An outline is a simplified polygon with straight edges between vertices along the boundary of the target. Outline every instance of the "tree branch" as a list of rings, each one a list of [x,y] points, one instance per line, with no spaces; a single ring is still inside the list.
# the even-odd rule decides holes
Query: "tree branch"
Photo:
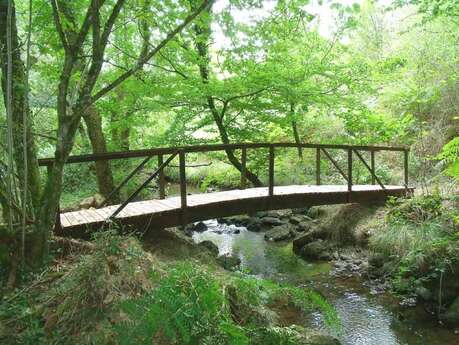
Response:
[[[56,0],[51,0],[51,4],[52,8],[53,16],[56,28],[64,49],[66,51],[68,51],[69,47],[68,41],[62,26],[62,24]]]
[[[137,65],[121,75],[112,82],[97,92],[91,99],[91,103],[93,103],[118,86],[124,81],[130,77],[138,71],[155,55],[170,41],[179,33],[202,12],[205,8],[211,4],[213,0],[204,0],[202,4],[192,13],[185,18],[184,21],[173,30],[169,32],[165,38],[152,50],[138,60]]]

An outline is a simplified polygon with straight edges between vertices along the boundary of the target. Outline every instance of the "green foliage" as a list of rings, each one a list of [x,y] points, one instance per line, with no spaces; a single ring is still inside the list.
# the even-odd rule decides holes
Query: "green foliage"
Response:
[[[135,294],[139,294],[152,287],[152,283],[150,279],[155,269],[151,257],[144,252],[136,239],[117,236],[110,232],[103,232],[98,234],[94,243],[95,247],[91,254],[82,256],[79,261],[69,272],[56,282],[47,294],[46,301],[49,317],[56,318],[56,323],[53,328],[53,337],[65,340],[68,344],[76,343],[80,344],[97,342],[104,343],[113,336],[109,322],[115,315],[114,304]]]
[[[324,313],[328,325],[339,328],[339,320],[333,308],[318,294],[289,286],[281,286],[269,281],[241,276],[235,276],[226,281],[218,279],[218,275],[192,263],[181,263],[169,270],[168,276],[161,280],[158,287],[142,297],[123,302],[121,307],[127,318],[117,329],[122,344],[150,344],[153,338],[157,343],[188,344],[265,344],[270,333],[273,337],[268,344],[297,344],[294,340],[298,333],[290,332],[288,328],[272,328],[273,316],[268,306],[276,304],[291,303],[304,312],[309,312],[317,308]]]
[[[23,293],[15,297],[13,301],[9,296],[5,296],[4,300],[0,301],[0,343],[5,344],[21,344],[26,345],[45,344],[45,339],[44,322],[39,316],[36,310],[33,302],[36,296],[31,296]],[[11,330],[18,328],[25,331],[18,333]]]
[[[416,196],[408,200],[393,197],[389,199],[388,204],[389,209],[387,215],[390,225],[401,224],[407,224],[421,225],[428,221],[433,220],[441,216],[442,210],[442,197],[438,194],[432,194],[434,195],[420,196]]]
[[[218,281],[212,278],[210,273],[187,262],[171,269],[167,277],[161,281],[159,286],[149,294],[137,300],[127,302],[122,305],[122,309],[131,319],[118,330],[123,344],[150,344],[153,338],[159,342],[166,341],[170,343],[189,344],[221,344],[228,334],[236,334],[243,337],[243,333],[237,332],[235,324],[231,327],[227,304],[222,292],[222,288]]]
[[[459,225],[457,221],[458,211],[453,201],[445,200],[438,195],[430,195],[426,196],[418,196],[408,200],[392,199],[388,204],[386,221],[382,228],[371,237],[370,242],[371,248],[386,255],[398,266],[394,278],[394,288],[401,293],[413,293],[414,289],[425,282],[438,278],[440,273],[452,268],[457,264],[457,258],[459,254]]]
[[[441,153],[437,157],[437,158],[445,161],[448,165],[448,166],[445,172],[459,181],[459,137],[456,137],[446,144],[443,148]]]

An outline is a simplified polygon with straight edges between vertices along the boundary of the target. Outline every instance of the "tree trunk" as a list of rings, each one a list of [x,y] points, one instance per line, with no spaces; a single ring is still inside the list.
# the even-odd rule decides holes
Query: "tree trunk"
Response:
[[[48,243],[49,235],[54,226],[59,206],[60,197],[62,189],[64,166],[67,159],[73,147],[76,132],[80,124],[81,118],[82,110],[89,107],[81,104],[68,111],[74,115],[70,116],[66,115],[67,111],[67,103],[65,97],[58,97],[57,110],[58,108],[58,128],[56,148],[54,156],[54,164],[48,171],[47,181],[40,200],[40,208],[36,224],[37,231],[35,238],[34,245],[30,250],[36,258],[41,258],[34,264],[41,265],[45,259],[48,253]],[[60,87],[67,82],[70,77],[70,73],[62,73],[61,78]]]
[[[83,117],[86,125],[88,135],[92,148],[93,154],[103,153],[107,152],[106,140],[102,128],[102,120],[100,114],[95,106],[91,106],[85,113]],[[110,161],[105,160],[95,162],[95,169],[99,193],[106,199],[115,188],[113,176],[110,164]],[[115,195],[111,201],[115,202],[120,199]]]
[[[297,123],[294,116],[295,114],[295,107],[294,103],[291,103],[290,106],[291,124],[295,142],[296,144],[300,144],[301,142],[298,130]],[[298,157],[299,157],[301,161],[303,158],[303,151],[301,147],[299,145],[297,148],[298,153]]]
[[[110,112],[111,132],[111,139],[115,146],[117,150],[126,150],[126,151],[130,149],[130,130],[129,126],[119,126],[120,117],[120,113],[119,109],[115,109]],[[115,101],[117,104],[121,104],[124,101],[125,95],[121,87],[115,91],[116,96]],[[131,114],[124,114],[124,116],[129,117]]]
[[[197,51],[200,58],[199,68],[201,79],[203,84],[209,84],[209,60],[208,47],[210,35],[210,22],[202,23],[197,22],[194,26],[194,30],[196,34],[195,42]],[[223,144],[229,144],[230,142],[228,134],[223,121],[224,113],[220,114],[211,95],[206,96],[207,106],[209,109],[217,126],[220,137]],[[242,163],[237,159],[232,150],[225,150],[228,159],[233,166],[241,172],[242,170]],[[246,177],[254,186],[259,187],[263,185],[257,175],[246,169]],[[208,16],[204,16],[202,20],[209,20],[205,19],[211,16],[211,10],[210,8],[206,11]]]
[[[11,27],[12,70],[12,107],[13,129],[14,151],[14,159],[19,182],[20,189],[28,188],[28,194],[31,200],[27,200],[30,218],[34,218],[33,210],[37,210],[39,206],[40,194],[40,176],[36,150],[36,146],[34,138],[32,134],[32,125],[30,119],[30,111],[27,97],[25,93],[26,75],[25,67],[20,55],[21,49],[19,42],[16,21],[15,9],[13,4]],[[7,103],[6,95],[7,83],[7,16],[8,0],[0,0],[0,41],[1,49],[2,89],[5,106]],[[27,186],[23,185],[25,173],[24,154],[27,154]],[[27,116],[27,125],[24,129],[23,122],[23,115]],[[23,137],[25,133],[27,140],[26,148],[23,144]]]

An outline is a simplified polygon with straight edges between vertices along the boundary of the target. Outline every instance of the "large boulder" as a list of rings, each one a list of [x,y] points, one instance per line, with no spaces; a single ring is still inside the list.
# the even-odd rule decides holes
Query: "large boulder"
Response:
[[[98,208],[101,207],[105,200],[103,196],[101,194],[97,193],[95,195],[85,198],[79,202],[78,207],[80,209]]]
[[[248,215],[239,215],[235,216],[227,218],[228,221],[227,224],[233,224],[237,226],[247,226],[251,220],[251,216],[250,218]]]
[[[298,255],[300,255],[301,249],[307,244],[317,239],[317,233],[313,231],[310,231],[298,238],[293,241],[293,252]]]
[[[303,232],[310,231],[312,228],[313,224],[310,222],[306,221],[302,221],[296,225],[296,230],[299,232]]]
[[[219,252],[219,249],[217,245],[216,245],[212,242],[208,240],[207,240],[200,242],[198,245],[205,248],[214,255],[217,256],[218,256]]]
[[[294,214],[298,214],[305,215],[307,214],[310,208],[309,207],[306,207],[302,208],[296,208],[292,209],[292,213]]]
[[[234,255],[226,254],[217,257],[217,262],[224,268],[228,270],[233,270],[237,268],[241,263],[241,262],[240,258]]]
[[[207,230],[208,229],[207,225],[203,222],[196,222],[198,223],[194,223],[186,225],[184,229],[185,233],[190,236],[194,232],[203,232]]]
[[[294,215],[289,218],[289,222],[292,224],[297,225],[304,221],[304,217],[298,216],[299,215]]]
[[[296,235],[293,229],[290,225],[285,224],[283,225],[275,226],[270,230],[266,232],[264,238],[269,241],[280,241],[292,238]]]
[[[447,309],[445,313],[441,315],[441,320],[447,324],[452,327],[459,327],[459,296],[457,296],[453,302]]]
[[[247,230],[250,231],[254,232],[258,232],[262,230],[262,224],[259,218],[253,217],[252,217],[246,226]]]
[[[326,260],[330,259],[330,249],[327,243],[327,242],[324,241],[320,239],[315,241],[314,241],[307,244],[301,248],[300,252],[300,256],[306,259],[311,260]]]
[[[277,217],[268,216],[261,218],[260,221],[263,225],[270,226],[276,226],[284,224],[284,222],[279,218]]]
[[[311,218],[313,219],[317,218],[325,212],[321,209],[321,208],[317,206],[312,206],[314,207],[309,208],[306,215]]]

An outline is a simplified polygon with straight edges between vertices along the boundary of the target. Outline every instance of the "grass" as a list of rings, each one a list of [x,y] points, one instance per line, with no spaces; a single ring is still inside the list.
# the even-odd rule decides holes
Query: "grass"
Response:
[[[394,288],[403,293],[411,293],[415,286],[438,278],[438,273],[448,271],[457,264],[459,255],[459,225],[457,204],[444,199],[438,195],[429,195],[425,196],[418,196],[408,200],[394,199],[390,201],[385,219],[371,236],[369,245],[372,250],[384,254],[396,267],[396,272],[394,276]]]
[[[87,254],[68,258],[45,273],[26,290],[9,297],[0,303],[0,343],[5,341],[9,344],[187,344],[295,344],[308,332],[300,326],[285,325],[276,313],[279,308],[294,306],[299,313],[307,314],[317,310],[321,311],[331,328],[339,326],[337,314],[327,301],[313,291],[247,276],[241,273],[231,273],[218,268],[210,263],[204,264],[189,257],[186,261],[177,260],[172,263],[144,251],[138,240],[132,237],[119,236],[109,232],[99,234],[93,243],[94,249]]]

